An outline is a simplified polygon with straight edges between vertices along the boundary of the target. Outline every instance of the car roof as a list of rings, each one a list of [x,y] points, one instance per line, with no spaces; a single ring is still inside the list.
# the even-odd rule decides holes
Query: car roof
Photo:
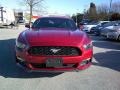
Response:
[[[99,21],[100,23],[109,22],[111,21]]]
[[[47,16],[43,16],[39,18],[62,18],[67,19],[71,19],[71,17],[69,16],[64,16],[58,15],[60,16],[56,15],[51,15]]]

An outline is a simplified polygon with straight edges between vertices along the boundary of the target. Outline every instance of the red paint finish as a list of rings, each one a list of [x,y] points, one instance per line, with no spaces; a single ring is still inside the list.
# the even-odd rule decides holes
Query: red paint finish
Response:
[[[22,58],[23,60],[26,65],[25,69],[26,68],[33,71],[65,71],[82,70],[88,68],[91,64],[91,60],[93,56],[93,47],[86,49],[82,46],[91,42],[91,39],[83,32],[79,30],[71,30],[63,28],[43,28],[37,29],[33,28],[35,29],[26,30],[20,34],[17,40],[20,42],[25,43],[27,47],[20,51],[16,48],[16,57]],[[69,55],[32,55],[28,53],[29,48],[33,47],[34,46],[46,46],[50,47],[54,46],[65,47],[74,47],[79,49],[82,53],[83,54],[75,56]],[[41,68],[38,68],[34,67],[33,63],[36,64],[42,64],[46,65],[46,60],[49,58],[53,58],[51,59],[57,58],[61,58],[62,60],[63,67],[47,67],[45,66]],[[89,58],[88,63],[81,65],[81,63]],[[69,64],[74,64],[74,66],[70,67],[64,67]],[[19,63],[18,61],[17,63]]]

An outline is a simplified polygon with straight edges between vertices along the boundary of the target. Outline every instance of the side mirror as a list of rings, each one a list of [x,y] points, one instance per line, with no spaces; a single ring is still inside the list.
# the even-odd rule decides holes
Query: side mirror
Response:
[[[28,24],[25,25],[26,28],[30,28],[30,25]]]

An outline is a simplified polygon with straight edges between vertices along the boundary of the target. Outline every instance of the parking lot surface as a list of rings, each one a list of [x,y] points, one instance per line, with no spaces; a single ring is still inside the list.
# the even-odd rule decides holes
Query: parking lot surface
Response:
[[[14,56],[14,50],[15,40],[18,35],[22,30],[24,28],[19,28],[17,29],[0,29],[0,90],[120,90],[120,42],[115,41],[107,40],[103,38],[94,36],[95,35],[91,35],[91,37],[93,41],[94,48],[94,52],[93,65],[89,68],[85,70],[78,72],[74,72],[54,73],[28,73],[16,66]]]

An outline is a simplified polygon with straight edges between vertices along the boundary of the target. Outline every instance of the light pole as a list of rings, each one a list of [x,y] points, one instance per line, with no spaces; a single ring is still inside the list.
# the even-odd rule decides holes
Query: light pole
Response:
[[[77,17],[79,10],[77,8],[76,17],[76,24],[77,26],[78,17]]]
[[[76,26],[77,24],[77,12],[76,14]]]
[[[0,7],[1,15],[1,21],[3,21],[3,7]]]
[[[111,12],[112,2],[112,0],[110,0],[110,5],[109,12]]]
[[[2,9],[5,7],[0,7],[1,16],[1,20],[3,23],[4,19],[4,15],[3,17],[4,12],[6,12],[6,11]]]
[[[109,19],[110,21],[111,12],[112,4],[112,0],[110,0],[110,4],[109,11]]]

